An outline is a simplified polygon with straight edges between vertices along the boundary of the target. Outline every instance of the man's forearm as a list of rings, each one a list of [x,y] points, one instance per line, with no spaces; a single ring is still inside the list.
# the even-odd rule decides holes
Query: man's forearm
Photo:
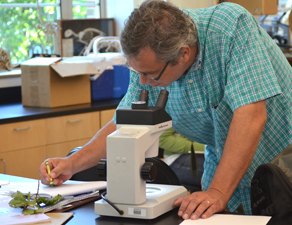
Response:
[[[244,106],[235,110],[234,116],[230,125],[229,131],[224,148],[222,157],[208,190],[211,189],[216,190],[222,194],[227,203],[246,172],[254,156],[266,122],[266,110],[265,101],[261,101],[259,102]]]
[[[112,121],[107,124],[100,130],[96,133],[94,137],[81,149],[80,150],[69,157],[68,160],[70,160],[74,166],[73,167],[73,173],[76,173],[94,166],[98,163],[100,159],[105,158],[106,158],[106,140],[107,136],[116,130],[116,126]]]

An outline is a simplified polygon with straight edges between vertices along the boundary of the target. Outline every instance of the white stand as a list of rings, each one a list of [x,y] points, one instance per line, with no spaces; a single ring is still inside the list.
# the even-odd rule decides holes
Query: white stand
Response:
[[[183,186],[167,185],[150,184],[146,184],[146,197],[147,199],[145,203],[140,204],[136,205],[132,204],[114,204],[121,210],[125,213],[121,216],[115,209],[102,199],[95,202],[95,214],[107,216],[122,217],[144,219],[153,219],[173,209],[174,208],[173,204],[179,197],[187,195],[187,190]],[[124,193],[119,193],[122,195]]]

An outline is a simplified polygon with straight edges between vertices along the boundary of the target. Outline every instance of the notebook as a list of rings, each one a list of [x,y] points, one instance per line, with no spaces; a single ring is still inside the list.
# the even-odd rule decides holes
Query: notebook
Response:
[[[48,185],[39,184],[39,193],[38,193],[40,197],[52,198],[60,194],[64,198],[68,197],[69,198],[73,196],[77,196],[83,194],[96,192],[97,190],[101,190],[106,189],[107,182],[103,181],[91,181],[87,182],[77,181],[72,181],[70,180],[65,182],[61,185],[52,187]],[[24,183],[10,182],[10,184],[2,186],[1,190],[2,194],[8,194],[10,195],[19,191],[24,194],[30,192],[32,196],[36,194],[38,189],[38,181],[33,182],[28,182]]]

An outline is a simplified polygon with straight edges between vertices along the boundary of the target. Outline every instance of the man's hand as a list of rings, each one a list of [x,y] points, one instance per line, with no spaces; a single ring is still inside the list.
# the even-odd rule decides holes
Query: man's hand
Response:
[[[193,220],[199,219],[200,215],[203,219],[208,218],[212,215],[217,212],[220,212],[224,210],[228,202],[228,199],[224,199],[224,195],[217,190],[209,190],[207,191],[195,192],[190,195],[183,197],[178,198],[174,205],[176,207],[180,206],[179,210],[178,211],[178,215],[182,217],[183,219],[187,219],[191,218]]]
[[[54,179],[53,180],[53,184],[56,185],[60,185],[72,177],[73,173],[72,172],[72,165],[70,161],[66,158],[54,158],[52,159],[46,159],[41,165],[39,169],[39,172],[41,176],[41,183],[49,185],[50,183],[50,178]],[[49,161],[49,163],[51,171],[50,175],[48,174],[46,165],[46,161]]]

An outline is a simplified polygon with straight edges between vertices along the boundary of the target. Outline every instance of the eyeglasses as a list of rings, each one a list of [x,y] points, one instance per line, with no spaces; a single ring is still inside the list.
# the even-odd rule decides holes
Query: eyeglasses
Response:
[[[168,61],[160,73],[156,78],[149,76],[146,75],[142,73],[140,73],[136,71],[133,71],[136,73],[148,79],[155,80],[156,80],[156,81],[160,79],[164,72],[170,62],[171,61]]]

